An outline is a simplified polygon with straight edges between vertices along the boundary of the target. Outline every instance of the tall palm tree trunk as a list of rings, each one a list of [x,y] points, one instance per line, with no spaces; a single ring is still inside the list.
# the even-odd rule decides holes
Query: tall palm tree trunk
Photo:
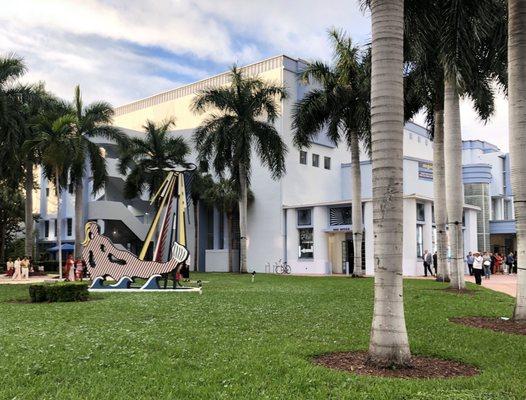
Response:
[[[517,238],[517,255],[518,259],[517,280],[517,295],[514,316],[515,320],[526,321],[526,181],[526,61],[526,0],[509,0],[508,44],[509,106],[510,151],[511,161],[511,177],[514,202]]]
[[[444,134],[445,184],[447,215],[447,224],[449,228],[449,238],[451,257],[450,287],[459,290],[465,289],[464,270],[463,243],[462,221],[463,207],[462,164],[462,145],[459,102],[459,97],[457,83],[455,77],[447,73],[445,80],[444,105],[445,110],[444,115]]]
[[[33,232],[34,228],[33,217],[33,185],[34,181],[33,172],[33,163],[29,162],[25,162],[25,180],[24,184],[25,194],[25,232],[26,230],[25,239],[25,254],[30,257],[34,257],[33,250],[34,245]]]
[[[244,165],[239,165],[240,190],[239,211],[240,237],[240,259],[239,263],[240,269],[240,273],[247,273],[247,196],[248,186],[247,175],[246,170]]]
[[[403,124],[404,110],[402,69],[403,61],[403,44],[404,0],[372,0],[371,4],[372,36],[371,132],[372,136],[373,212],[375,275],[374,308],[369,349],[369,359],[373,364],[389,366],[403,366],[409,364],[411,356],[405,322],[403,298],[402,261],[403,237]]]
[[[81,244],[84,239],[82,236],[83,234],[84,217],[83,214],[83,194],[84,192],[83,183],[80,181],[75,184],[75,248],[74,252],[75,254],[75,258],[82,257],[82,244]]]
[[[360,159],[359,139],[356,134],[352,133],[350,143],[351,151],[351,165],[352,187],[352,219],[353,237],[354,259],[354,264],[353,275],[358,276],[362,276],[362,239],[363,235],[362,216],[361,180]]]
[[[198,202],[197,200],[193,202],[194,220],[194,254],[193,258],[194,268],[194,272],[198,272],[199,250],[199,200]]]
[[[63,278],[62,257],[62,252],[61,229],[61,217],[60,213],[61,209],[60,204],[60,195],[59,176],[59,172],[57,168],[55,171],[55,184],[56,188],[57,206],[56,230],[57,234],[58,257],[59,271],[59,278],[61,279]]]
[[[449,266],[447,256],[447,233],[446,229],[447,217],[446,199],[444,190],[445,184],[444,135],[444,112],[443,107],[435,107],[434,116],[433,164],[434,209],[437,238],[437,259],[438,263],[437,270],[437,280],[442,281],[450,281]]]
[[[227,218],[228,243],[228,272],[233,272],[232,261],[232,210],[228,210],[226,214]]]

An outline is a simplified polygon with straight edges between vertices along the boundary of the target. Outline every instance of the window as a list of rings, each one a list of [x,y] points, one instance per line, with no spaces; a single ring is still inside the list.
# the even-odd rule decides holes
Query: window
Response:
[[[311,226],[312,224],[312,209],[299,209],[301,210],[297,210],[297,225],[300,226]]]
[[[423,203],[416,203],[416,215],[417,221],[425,221],[425,207]]]
[[[417,257],[422,257],[423,253],[423,226],[421,225],[417,225],[416,228],[416,232],[417,244],[416,242],[417,248]]]
[[[49,237],[49,220],[45,220],[47,221],[44,221],[44,235],[46,238]]]
[[[329,157],[324,157],[324,168],[328,170],[332,169],[331,168],[331,158]]]
[[[512,204],[510,200],[504,200],[504,220],[511,220],[513,219],[512,212]]]
[[[329,222],[331,226],[346,225],[352,225],[352,206],[346,207],[338,207],[330,208],[329,213]]]
[[[433,204],[432,207],[432,223],[435,223],[435,208]]]
[[[309,259],[313,258],[313,228],[303,228],[298,230],[299,232],[299,253],[298,257],[301,259]]]
[[[206,228],[207,226],[206,233],[206,249],[214,249],[214,211],[212,207],[208,207],[206,211],[206,224],[207,222]]]
[[[300,164],[306,165],[307,163],[307,152],[305,151],[300,151]]]
[[[55,237],[58,237],[58,219],[55,219],[54,222],[54,233]]]
[[[317,154],[312,154],[312,166],[317,167],[319,167],[319,155]]]
[[[72,236],[72,218],[67,218],[67,236]]]

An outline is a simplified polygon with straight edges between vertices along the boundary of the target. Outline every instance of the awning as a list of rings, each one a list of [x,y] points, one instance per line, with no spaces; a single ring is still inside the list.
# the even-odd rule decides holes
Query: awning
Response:
[[[67,243],[63,244],[62,243],[61,250],[64,251],[73,251],[74,249],[74,245]],[[53,247],[49,248],[46,250],[52,252],[57,252],[59,249],[58,245]]]

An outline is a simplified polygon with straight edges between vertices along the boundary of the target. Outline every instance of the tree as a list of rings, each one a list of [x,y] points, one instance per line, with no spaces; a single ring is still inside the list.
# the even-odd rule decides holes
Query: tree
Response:
[[[353,241],[354,251],[354,275],[362,275],[362,240],[363,236],[362,215],[360,154],[359,141],[363,143],[368,151],[370,144],[370,50],[360,55],[360,49],[352,44],[352,40],[344,34],[336,30],[331,30],[329,34],[333,48],[333,67],[319,61],[310,63],[302,73],[301,78],[308,83],[312,78],[321,84],[322,88],[312,90],[301,100],[296,104],[293,113],[294,144],[299,148],[306,148],[310,147],[312,139],[327,126],[327,134],[330,140],[336,145],[341,141],[345,142],[351,152],[352,208]]]
[[[43,117],[39,123],[39,134],[34,138],[26,141],[22,148],[24,154],[36,154],[41,163],[44,174],[48,180],[53,181],[56,189],[57,205],[57,238],[59,269],[60,278],[62,278],[62,252],[61,229],[62,222],[61,215],[61,190],[67,183],[67,175],[68,171],[71,166],[71,154],[75,154],[76,145],[75,119],[71,114],[67,114],[56,119],[52,119]]]
[[[200,222],[199,217],[199,206],[202,201],[207,202],[207,192],[214,184],[211,175],[198,170],[193,173],[193,176],[190,187],[190,196],[192,200],[194,215],[194,256],[193,254],[194,271],[198,271],[199,253]]]
[[[4,263],[6,256],[6,250],[13,244],[20,230],[20,225],[23,220],[24,213],[23,198],[19,189],[13,189],[2,183],[0,183],[0,263]]]
[[[201,114],[210,110],[211,112],[195,131],[194,140],[200,161],[211,162],[216,173],[221,177],[227,168],[240,188],[239,210],[240,224],[240,273],[247,273],[247,212],[248,190],[251,172],[252,150],[258,155],[262,164],[268,168],[273,179],[279,179],[285,172],[285,156],[287,148],[273,124],[278,116],[278,107],[275,99],[281,100],[286,97],[286,90],[282,87],[267,83],[256,77],[245,77],[241,70],[234,66],[229,74],[230,85],[223,87],[207,88],[197,94],[192,106],[195,113]]]
[[[93,177],[93,185],[92,192],[96,193],[104,186],[107,176],[106,161],[98,146],[89,139],[100,137],[114,141],[124,149],[128,146],[128,138],[121,130],[111,125],[113,119],[114,111],[110,104],[101,101],[95,102],[85,107],[82,101],[80,87],[76,85],[71,115],[74,119],[75,147],[75,152],[72,156],[72,162],[70,170],[70,179],[75,188],[75,255],[80,257],[84,222],[83,213],[84,181],[87,165]]]
[[[503,0],[484,0],[470,1],[447,0],[434,3],[429,15],[434,16],[433,25],[440,27],[439,44],[439,57],[444,73],[444,138],[446,199],[451,255],[451,287],[459,290],[465,288],[464,271],[464,257],[462,228],[463,198],[462,173],[462,144],[459,101],[460,96],[468,96],[472,98],[479,115],[490,116],[493,110],[493,96],[492,84],[496,78],[502,85],[502,60],[505,53],[505,29],[506,13]]]
[[[127,175],[124,188],[124,195],[128,198],[133,198],[142,194],[146,189],[151,196],[157,191],[166,177],[166,173],[163,169],[172,168],[177,165],[186,165],[186,158],[190,151],[188,145],[182,137],[174,137],[169,134],[169,129],[174,124],[173,120],[168,120],[158,124],[148,120],[143,127],[146,134],[145,138],[131,138],[124,148],[122,145],[120,148],[121,157],[118,165],[118,169],[121,174]]]
[[[403,227],[403,122],[404,118],[403,65],[404,0],[371,0],[372,41],[371,102],[371,118],[373,193],[373,213],[375,276],[374,309],[369,350],[369,358],[372,363],[384,366],[407,366],[411,357],[404,315],[402,269]]]
[[[526,321],[526,270],[524,266],[526,258],[526,185],[524,181],[526,174],[526,49],[526,0],[508,0],[509,12],[508,38],[509,108],[510,149],[511,163],[511,176],[514,199],[516,227],[517,231],[517,254],[520,267],[517,271],[517,295],[514,313],[514,320]]]

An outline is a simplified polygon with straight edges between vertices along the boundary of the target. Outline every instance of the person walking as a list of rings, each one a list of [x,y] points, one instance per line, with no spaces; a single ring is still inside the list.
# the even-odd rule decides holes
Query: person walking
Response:
[[[20,257],[17,257],[15,261],[14,262],[14,272],[12,278],[14,280],[21,280],[21,262]]]
[[[483,264],[485,279],[490,279],[492,268],[491,256],[490,255],[488,252],[484,252],[483,257]]]
[[[27,256],[26,257],[25,255],[20,264],[21,266],[21,278],[27,280],[29,279],[29,260]]]
[[[75,281],[75,277],[74,264],[73,255],[69,253],[65,266],[65,272],[66,280],[71,281]]]
[[[480,253],[476,252],[474,258],[473,256],[473,261],[472,270],[474,274],[475,278],[475,282],[477,285],[481,285],[481,278],[483,270],[483,264],[484,260]]]
[[[470,277],[471,276],[473,276],[473,271],[474,257],[472,253],[470,251],[466,257],[466,261],[468,268]]]
[[[506,267],[508,275],[512,273],[513,273],[513,264],[515,261],[514,256],[513,258],[513,254],[510,250],[510,252],[506,257]]]
[[[422,256],[424,267],[424,276],[428,277],[427,276],[427,272],[429,271],[429,273],[432,277],[433,275],[433,273],[431,269],[432,257],[431,253],[426,250],[425,249],[423,256]]]
[[[9,258],[6,264],[6,275],[8,276],[12,276],[14,272],[14,264],[12,260],[12,258]]]

